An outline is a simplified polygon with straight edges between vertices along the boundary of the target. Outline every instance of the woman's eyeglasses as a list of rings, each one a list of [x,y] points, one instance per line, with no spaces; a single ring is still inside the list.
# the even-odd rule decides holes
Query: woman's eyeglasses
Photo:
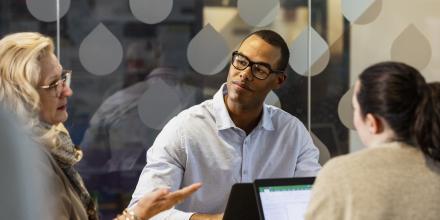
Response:
[[[64,70],[63,68],[60,80],[57,81],[49,85],[39,86],[40,87],[38,88],[45,89],[50,92],[51,92],[52,95],[58,97],[60,96],[63,89],[66,85],[70,87],[72,70]]]

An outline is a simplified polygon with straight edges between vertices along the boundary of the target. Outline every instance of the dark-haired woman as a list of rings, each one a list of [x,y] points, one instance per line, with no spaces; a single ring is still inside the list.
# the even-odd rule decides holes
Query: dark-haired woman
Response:
[[[390,62],[384,62],[372,66],[363,71],[355,86],[355,92],[352,99],[354,111],[354,123],[362,142],[366,145],[367,149],[348,155],[335,158],[328,162],[319,173],[312,192],[312,198],[305,218],[310,220],[331,219],[362,220],[360,219],[389,220],[440,219],[440,88],[438,84],[428,85],[420,73],[414,68],[402,63]]]

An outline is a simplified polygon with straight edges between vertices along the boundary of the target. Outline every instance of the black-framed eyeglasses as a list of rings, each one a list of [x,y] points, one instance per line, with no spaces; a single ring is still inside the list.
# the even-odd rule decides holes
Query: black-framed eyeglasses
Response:
[[[232,66],[238,70],[244,70],[249,66],[251,67],[251,71],[253,76],[258,79],[263,80],[269,77],[270,74],[275,73],[283,73],[283,71],[277,70],[272,70],[271,66],[269,64],[260,62],[253,62],[249,60],[249,58],[235,50],[232,54],[232,63],[231,61]]]
[[[70,88],[72,70],[65,70],[63,69],[62,71],[60,80],[57,81],[49,85],[38,86],[40,87],[38,88],[49,90],[47,91],[51,92],[54,96],[59,97],[62,91],[65,86],[69,86]]]

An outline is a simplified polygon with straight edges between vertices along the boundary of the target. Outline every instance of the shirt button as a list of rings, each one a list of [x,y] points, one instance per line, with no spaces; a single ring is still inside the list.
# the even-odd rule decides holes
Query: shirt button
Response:
[[[244,170],[243,173],[245,176],[247,174],[247,170]]]

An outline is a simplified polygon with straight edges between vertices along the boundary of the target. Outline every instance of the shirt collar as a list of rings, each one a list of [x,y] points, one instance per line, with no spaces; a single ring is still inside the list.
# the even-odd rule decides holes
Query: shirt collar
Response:
[[[227,93],[227,87],[225,82],[216,93],[213,98],[213,104],[214,114],[216,121],[217,129],[222,130],[231,128],[236,127],[230,116],[225,104],[224,97]],[[263,112],[262,117],[256,128],[262,128],[270,131],[274,130],[273,121],[272,123],[271,113],[269,110],[270,107],[265,104],[263,106]]]
[[[262,121],[261,119],[257,127],[261,127],[266,130],[271,131],[275,130],[274,129],[273,123],[271,115],[271,112],[269,110],[270,107],[268,105],[264,104],[263,105],[263,110]]]

